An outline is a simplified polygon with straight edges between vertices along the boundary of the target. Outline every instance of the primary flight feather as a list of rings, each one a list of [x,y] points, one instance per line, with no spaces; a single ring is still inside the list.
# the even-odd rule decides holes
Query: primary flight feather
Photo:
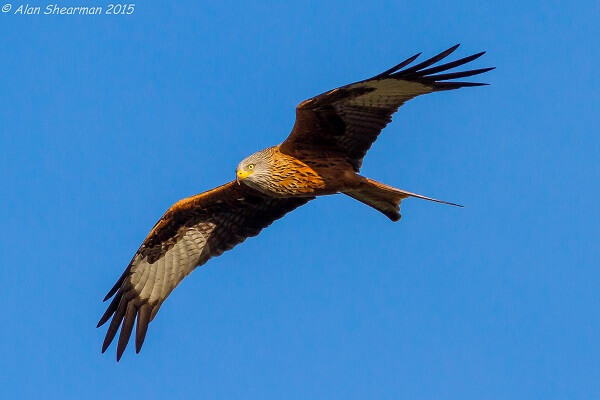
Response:
[[[208,191],[177,202],[163,215],[145,239],[122,275],[103,300],[113,298],[97,326],[110,322],[102,349],[106,351],[120,329],[117,347],[117,361],[121,358],[136,324],[135,344],[137,353],[141,349],[149,324],[171,291],[194,269],[260,232],[274,221],[318,196],[343,193],[381,212],[393,221],[400,220],[399,206],[402,199],[413,197],[454,205],[450,203],[394,188],[359,175],[365,154],[401,105],[417,96],[438,91],[485,85],[481,83],[450,81],[487,72],[493,67],[455,72],[445,72],[481,57],[483,52],[440,65],[433,66],[457,49],[457,45],[414,66],[409,66],[420,54],[411,57],[386,71],[371,78],[334,89],[300,103],[296,110],[296,122],[289,137],[281,144],[258,152],[244,159],[237,167],[235,180]]]

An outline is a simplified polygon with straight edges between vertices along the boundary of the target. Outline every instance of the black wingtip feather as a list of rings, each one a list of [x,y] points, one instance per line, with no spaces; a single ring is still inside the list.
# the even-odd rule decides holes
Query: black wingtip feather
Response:
[[[398,74],[402,74],[404,76],[420,70],[436,63],[445,58],[454,52],[461,44],[457,44],[442,52],[437,55],[430,58],[403,71],[399,71]]]
[[[484,68],[440,74],[438,72],[444,72],[463,65],[473,61],[485,54],[485,50],[481,52],[433,67],[427,68],[440,61],[455,51],[459,47],[459,43],[442,52],[437,55],[407,69],[401,70],[397,70],[387,77],[403,80],[417,82],[433,86],[437,90],[446,90],[457,89],[462,87],[485,86],[485,83],[471,82],[442,82],[444,81],[463,78],[484,73],[495,69],[495,67]]]
[[[369,78],[369,80],[376,79],[380,79],[388,76],[393,73],[410,64],[422,54],[423,53],[419,52],[403,61],[391,68],[371,78]]]
[[[129,339],[131,335],[135,320],[137,312],[137,307],[133,303],[129,302],[127,307],[118,341],[117,348],[117,362],[119,361],[123,354],[128,344]]]
[[[416,54],[391,68],[373,77],[360,82],[389,78],[393,78],[411,81],[421,82],[434,85],[437,90],[448,90],[462,87],[477,86],[483,86],[488,84],[467,82],[456,82],[449,84],[439,81],[462,78],[479,74],[495,69],[495,67],[435,75],[440,72],[444,72],[471,62],[483,56],[486,52],[482,51],[469,56],[465,57],[433,67],[427,68],[437,63],[457,50],[461,43],[459,43],[420,63],[403,70],[402,69],[410,64],[422,54],[420,53]]]
[[[418,75],[419,74],[423,76],[432,75],[436,73],[445,71],[468,63],[473,61],[477,59],[487,52],[483,51],[451,62],[445,63],[436,67],[434,67],[418,71]]]
[[[110,344],[112,341],[112,339],[108,340],[108,337],[105,337],[105,339],[103,343],[101,353],[104,354],[110,345]]]
[[[97,328],[105,324],[115,312],[116,311],[122,296],[118,293],[113,299],[107,308],[105,312],[99,321],[97,325]]]
[[[487,86],[491,85],[489,83],[469,82],[435,82],[435,86],[436,90],[441,90],[439,91],[457,89],[465,87],[470,87]]]
[[[122,285],[125,279],[128,275],[130,271],[131,267],[131,261],[129,265],[120,277],[110,290],[104,298],[102,302],[106,301],[114,295]]]
[[[136,354],[139,353],[143,345],[150,320],[150,317],[152,309],[148,304],[145,304],[140,307],[138,314],[136,332]]]
[[[463,78],[476,75],[481,74],[494,69],[494,67],[487,67],[489,68],[484,68],[458,72],[429,76],[422,78],[425,80],[431,79],[433,81],[440,81]]]
[[[124,317],[127,305],[127,300],[126,302],[122,297],[112,319],[108,329],[103,343],[102,350],[103,353],[109,347],[117,333]]]

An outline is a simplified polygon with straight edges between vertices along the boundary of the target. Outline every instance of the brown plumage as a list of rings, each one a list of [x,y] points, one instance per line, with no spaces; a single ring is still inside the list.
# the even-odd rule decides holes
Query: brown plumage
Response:
[[[412,197],[456,205],[391,187],[358,175],[364,156],[384,127],[391,121],[391,117],[403,103],[419,95],[438,91],[483,85],[479,83],[446,81],[480,74],[493,68],[487,68],[439,74],[472,61],[484,54],[480,53],[438,66],[431,67],[457,49],[457,45],[419,64],[404,69],[416,59],[418,54],[374,77],[332,90],[300,103],[297,108],[295,125],[289,137],[280,145],[263,150],[248,157],[238,165],[236,180],[209,191],[177,202],[167,211],[150,232],[120,278],[103,300],[114,297],[98,324],[102,325],[111,319],[102,348],[103,353],[121,328],[117,348],[117,361],[122,357],[137,319],[136,338],[136,352],[140,352],[148,326],[167,297],[180,281],[198,266],[258,233],[277,219],[318,196],[343,193],[378,210],[395,222],[400,219],[399,206],[403,198]]]

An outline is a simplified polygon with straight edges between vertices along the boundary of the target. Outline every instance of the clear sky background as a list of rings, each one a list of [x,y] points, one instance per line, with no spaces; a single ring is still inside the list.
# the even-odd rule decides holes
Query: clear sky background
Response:
[[[600,244],[599,182],[600,2],[563,2],[362,2],[259,3],[181,1],[137,4],[133,16],[24,16],[0,13],[0,219],[2,223],[0,291],[0,398],[103,399],[107,398],[300,399],[600,399]],[[323,91],[374,75],[421,50],[426,57],[461,42],[454,58],[488,50],[473,67],[498,67],[480,78],[492,85],[424,96],[404,105],[366,157],[363,174],[388,184],[467,205],[462,209],[411,199],[402,204],[403,219],[396,224],[370,208],[341,195],[315,200],[192,274],[173,292],[150,327],[143,351],[136,356],[131,345],[117,364],[114,344],[104,356],[99,353],[105,330],[94,328],[106,305],[101,302],[157,219],[175,201],[233,179],[236,164],[250,153],[284,140],[293,125],[296,104]],[[108,5],[85,0],[60,5]]]

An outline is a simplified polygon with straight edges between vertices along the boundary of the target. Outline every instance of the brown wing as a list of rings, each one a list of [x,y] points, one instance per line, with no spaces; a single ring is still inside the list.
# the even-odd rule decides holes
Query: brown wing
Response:
[[[483,73],[494,68],[487,68],[439,74],[482,57],[485,51],[451,62],[434,67],[430,67],[452,53],[459,45],[455,46],[419,64],[403,69],[415,60],[421,53],[411,57],[390,69],[374,77],[329,91],[300,103],[296,110],[296,122],[290,135],[281,145],[281,151],[292,155],[298,150],[315,150],[333,152],[345,156],[358,172],[362,164],[362,159],[383,128],[391,121],[391,117],[403,103],[419,95],[437,91],[456,89],[463,87],[486,85],[482,83],[462,82],[445,82],[448,80],[466,77]]]
[[[146,238],[121,277],[103,300],[114,297],[98,324],[98,328],[112,318],[101,351],[106,351],[121,326],[117,349],[117,361],[121,358],[133,329],[134,322],[137,317],[136,340],[136,353],[141,349],[149,323],[153,319],[162,303],[183,278],[212,257],[218,256],[242,242],[248,237],[256,236],[262,229],[313,198],[298,198],[278,199],[268,197],[246,186],[231,182],[207,192],[177,202],[160,219]]]

